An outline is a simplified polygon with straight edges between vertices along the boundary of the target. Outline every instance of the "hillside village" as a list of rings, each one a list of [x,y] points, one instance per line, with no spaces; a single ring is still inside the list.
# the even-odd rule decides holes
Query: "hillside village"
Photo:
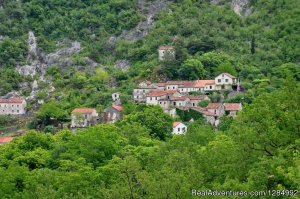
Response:
[[[208,96],[212,92],[240,92],[240,82],[238,78],[228,73],[221,73],[213,79],[187,81],[183,80],[179,81],[151,82],[146,80],[138,83],[136,88],[132,92],[132,100],[136,103],[143,103],[147,105],[153,105],[160,106],[164,112],[174,118],[178,116],[177,111],[179,110],[185,112],[195,111],[204,117],[206,122],[205,123],[215,128],[217,128],[220,122],[220,118],[224,116],[235,117],[242,108],[242,103],[232,103],[212,102]],[[114,93],[111,95],[112,105],[105,108],[103,112],[99,114],[95,108],[76,107],[70,114],[71,122],[68,128],[75,130],[85,128],[99,124],[109,124],[114,123],[122,119],[123,115],[123,109],[120,97],[121,93]],[[0,98],[0,115],[12,115],[20,117],[26,114],[26,98]],[[175,48],[172,46],[160,46],[158,50],[158,58],[161,62],[165,59],[173,59],[175,55]],[[173,124],[173,134],[186,134],[188,126],[180,121],[175,121]],[[206,106],[199,106],[204,101],[208,102]],[[194,122],[196,118],[191,118],[188,122]],[[12,139],[5,139],[9,141]]]

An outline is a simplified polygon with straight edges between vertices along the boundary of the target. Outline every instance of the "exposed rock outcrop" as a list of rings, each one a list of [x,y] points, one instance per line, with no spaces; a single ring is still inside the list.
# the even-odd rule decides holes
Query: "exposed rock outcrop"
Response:
[[[139,0],[138,5],[139,8],[143,18],[134,29],[127,31],[129,30],[124,30],[119,38],[131,41],[146,36],[149,32],[153,26],[154,22],[154,16],[161,12],[162,10],[166,9],[171,2],[172,1],[164,0],[155,0],[151,1],[143,0]]]
[[[252,8],[250,4],[250,0],[211,0],[211,3],[214,4],[220,4],[226,2],[231,2],[232,8],[237,15],[243,16],[247,16],[251,14],[252,12]]]

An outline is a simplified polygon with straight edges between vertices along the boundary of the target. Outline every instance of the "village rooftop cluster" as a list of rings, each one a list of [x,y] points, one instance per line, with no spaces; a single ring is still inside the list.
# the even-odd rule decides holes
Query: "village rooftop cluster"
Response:
[[[207,80],[181,81],[170,81],[155,83],[148,81],[144,81],[138,84],[136,88],[133,91],[132,99],[137,103],[145,103],[148,105],[158,105],[168,114],[173,117],[177,116],[176,109],[187,111],[192,110],[196,111],[202,114],[208,124],[210,124],[216,128],[219,124],[219,119],[224,115],[235,117],[238,111],[242,110],[242,103],[209,103],[207,107],[200,107],[199,103],[204,100],[211,100],[207,95],[209,92],[218,91],[222,92],[226,90],[233,91],[231,90],[239,91],[240,85],[238,78],[228,73],[221,73],[213,79]],[[113,123],[121,119],[123,115],[122,113],[123,109],[121,105],[120,97],[120,93],[113,93],[112,96],[113,104],[105,109],[101,116],[97,112],[95,108],[75,108],[71,114],[71,123],[70,127],[73,129],[80,128],[84,128],[95,125],[99,123]],[[24,115],[26,112],[26,100],[23,98],[10,98],[8,99],[0,98],[0,115]],[[172,46],[161,46],[158,50],[158,57],[160,61],[164,60],[167,57],[175,57],[175,48]],[[187,130],[187,126],[181,122],[173,122],[173,134],[184,134]],[[193,118],[189,121],[192,122]]]

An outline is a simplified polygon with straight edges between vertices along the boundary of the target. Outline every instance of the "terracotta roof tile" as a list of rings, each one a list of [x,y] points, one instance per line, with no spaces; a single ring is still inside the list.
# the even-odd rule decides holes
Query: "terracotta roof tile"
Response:
[[[182,123],[180,122],[173,122],[173,128],[174,128],[180,124]]]
[[[0,143],[8,143],[12,141],[13,139],[13,137],[0,137]]]
[[[8,99],[0,98],[0,103],[21,103],[26,99],[20,98],[10,98]]]
[[[242,109],[241,103],[224,103],[225,110],[228,111],[236,111],[241,110],[241,107]]]
[[[85,114],[94,113],[92,112],[96,111],[96,109],[90,108],[76,108],[71,112],[74,113],[80,113]]]
[[[187,99],[187,96],[181,96],[177,97],[171,97],[171,101],[183,101]]]
[[[112,107],[119,111],[122,111],[123,109],[123,107],[122,106],[114,105],[113,103]]]
[[[188,95],[190,96],[186,96],[191,100],[202,100],[206,98],[208,96],[204,95],[196,95],[198,96]]]
[[[196,80],[196,82],[194,86],[197,88],[202,88],[206,86],[207,85],[214,85],[215,84],[215,80]]]
[[[208,109],[217,109],[221,106],[223,105],[220,103],[212,103],[208,104],[209,105],[205,108]]]
[[[155,90],[148,93],[149,98],[150,97],[156,97],[163,96],[169,94],[173,94],[177,92],[176,90]]]

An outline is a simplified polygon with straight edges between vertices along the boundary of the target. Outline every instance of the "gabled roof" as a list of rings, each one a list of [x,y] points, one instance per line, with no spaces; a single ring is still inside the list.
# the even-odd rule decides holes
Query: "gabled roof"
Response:
[[[201,113],[206,116],[217,116],[217,115],[208,111],[204,108],[200,107],[193,107],[192,109],[196,111]]]
[[[176,121],[178,122],[173,122],[173,128],[174,128],[179,125],[181,124],[185,125],[183,123]]]
[[[217,109],[221,106],[223,105],[220,103],[212,103],[208,104],[209,105],[205,108],[208,109]]]
[[[161,47],[160,45],[159,50],[175,50],[175,47],[174,46],[164,45],[162,46]]]
[[[184,101],[189,98],[186,96],[179,96],[177,97],[171,97],[171,101]]]
[[[153,91],[150,91],[147,96],[152,97],[156,97],[163,96],[169,94],[173,94],[177,92],[176,90],[157,90]]]
[[[236,78],[236,77],[228,73],[222,73],[217,76],[219,76],[223,74],[229,76],[231,78]]]
[[[124,110],[123,109],[123,107],[122,106],[114,105],[113,103],[112,107],[117,110],[120,111]]]
[[[190,85],[195,83],[192,81],[168,81],[164,84],[167,85]]]
[[[196,80],[195,83],[194,87],[198,88],[202,88],[206,86],[207,85],[214,85],[215,84],[215,80]]]
[[[196,95],[198,96],[188,95],[190,96],[186,96],[191,100],[202,100],[208,97],[205,95]]]
[[[8,99],[0,98],[0,103],[24,103],[22,102],[26,100],[22,98],[10,98]]]
[[[165,83],[152,83],[155,85],[159,87],[164,87],[165,85]]]
[[[0,137],[0,143],[8,143],[12,141],[13,139],[13,137]]]
[[[224,103],[225,110],[228,111],[236,111],[241,110],[242,106],[241,103]]]
[[[71,112],[74,113],[89,114],[93,113],[93,112],[97,110],[93,108],[76,108]]]

